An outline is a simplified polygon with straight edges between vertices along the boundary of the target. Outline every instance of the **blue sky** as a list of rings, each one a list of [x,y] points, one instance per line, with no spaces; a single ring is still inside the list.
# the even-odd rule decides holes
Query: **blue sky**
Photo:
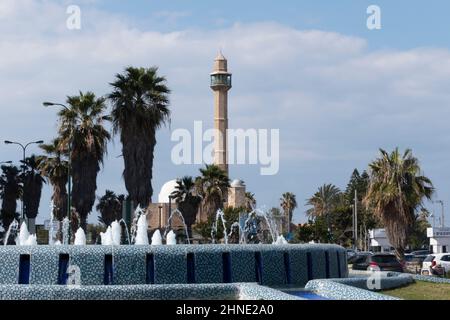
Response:
[[[199,166],[174,166],[169,155],[174,143],[170,141],[171,131],[177,128],[193,129],[193,121],[204,121],[205,127],[212,126],[213,108],[208,76],[217,51],[222,48],[234,77],[234,86],[230,93],[230,128],[279,128],[281,137],[280,172],[274,176],[260,176],[258,166],[231,166],[231,177],[245,179],[248,189],[256,194],[259,205],[276,206],[282,192],[290,191],[296,194],[300,205],[295,214],[296,221],[305,221],[305,201],[322,184],[331,182],[344,189],[354,167],[362,170],[376,157],[378,148],[412,148],[427,175],[433,180],[437,189],[436,199],[450,201],[448,164],[450,159],[450,135],[448,131],[450,71],[449,31],[446,23],[450,7],[447,1],[350,1],[209,1],[144,1],[94,0],[76,1],[2,0],[0,4],[0,73],[0,105],[4,111],[0,121],[0,139],[31,140],[38,139],[51,140],[56,130],[56,111],[41,108],[41,101],[61,101],[81,90],[91,90],[100,96],[108,93],[115,74],[128,65],[143,66],[158,65],[172,90],[172,126],[159,131],[154,170],[154,202],[164,181],[188,174],[196,176]],[[117,138],[109,145],[109,154],[98,180],[98,196],[107,189],[125,193],[121,174],[123,167],[119,142]],[[66,9],[69,4],[78,4],[82,11],[82,30],[66,30]],[[382,30],[369,31],[366,27],[366,9],[371,3],[381,7]],[[1,145],[0,159],[18,161],[21,152],[13,147]],[[46,185],[39,217],[40,221],[48,218],[50,190]],[[89,221],[96,221],[95,211]]]

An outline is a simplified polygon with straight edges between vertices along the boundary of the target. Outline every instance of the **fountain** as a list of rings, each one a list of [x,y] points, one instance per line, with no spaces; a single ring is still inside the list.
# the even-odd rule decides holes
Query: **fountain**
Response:
[[[167,226],[163,237],[167,239],[167,236],[171,227],[172,220],[176,214],[177,215],[179,216],[184,228],[185,236],[186,234],[187,244],[190,244],[189,234],[188,231],[187,226],[184,219],[183,215],[179,209],[176,209],[172,211],[167,221]]]
[[[74,246],[75,245],[86,245],[86,236],[84,230],[81,228],[79,228],[75,234]]]
[[[11,235],[12,235],[15,240],[16,240],[19,224],[17,220],[13,220],[13,221],[9,226],[4,239],[4,246],[6,246],[8,245],[8,241]]]
[[[112,229],[110,225],[109,227],[107,227],[106,231],[100,233],[101,241],[101,245],[106,246],[107,246],[113,245],[112,233]]]
[[[166,241],[166,245],[175,245],[177,244],[176,235],[173,231],[172,229],[167,235]]]
[[[157,229],[152,236],[151,241],[151,245],[153,246],[158,245],[162,245],[162,237],[160,232],[159,229]]]
[[[138,229],[138,225],[140,217],[145,214],[145,211],[138,205],[135,210],[134,217],[132,223],[130,233],[131,231],[131,239],[130,244],[132,244],[136,242],[136,238]]]
[[[221,219],[223,228],[224,239],[224,243],[227,244],[228,244],[228,236],[227,232],[226,223],[224,212],[223,210],[219,209],[216,214],[216,218],[212,225],[211,232],[212,243],[214,244],[215,242],[215,237],[217,234],[217,224],[219,219]]]
[[[66,217],[63,219],[62,226],[62,244],[65,245],[69,245],[70,243],[69,235],[70,229],[70,221],[68,217]]]
[[[113,223],[112,221],[111,227],[112,239],[113,245],[120,245],[121,243],[121,226],[119,222],[118,221],[114,221]]]
[[[28,239],[30,236],[27,226],[25,222],[24,221],[21,225],[18,238],[18,245],[25,246],[28,241]]]
[[[53,200],[51,200],[50,207],[50,216],[49,235],[49,245],[54,245],[55,241],[54,222],[54,211],[56,207]]]
[[[128,228],[128,227],[124,219],[121,219],[119,222],[120,225],[124,227],[123,228],[125,231],[126,238],[128,242],[127,243],[128,245],[132,244],[129,231]]]
[[[139,218],[137,223],[137,227],[135,241],[135,245],[148,245],[149,243],[147,230],[148,228],[147,217],[145,214],[141,214]]]

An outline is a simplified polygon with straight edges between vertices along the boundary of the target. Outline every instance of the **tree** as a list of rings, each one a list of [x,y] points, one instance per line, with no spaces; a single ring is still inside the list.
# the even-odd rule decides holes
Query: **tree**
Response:
[[[0,195],[2,199],[1,213],[0,214],[4,229],[7,230],[14,219],[18,220],[17,205],[17,201],[20,197],[22,193],[22,187],[19,174],[20,170],[15,166],[1,166],[2,174],[0,177]]]
[[[427,229],[431,227],[431,225],[428,221],[429,214],[427,210],[423,209],[420,213],[416,213],[414,222],[412,228],[411,235],[409,240],[409,244],[411,248],[417,250],[422,249],[427,247],[429,243],[429,240],[427,236]]]
[[[248,192],[246,192],[245,195],[245,208],[248,213],[252,211],[256,206],[256,201],[254,193]]]
[[[156,145],[156,131],[170,120],[169,99],[170,90],[166,85],[166,79],[158,75],[157,67],[147,68],[140,68],[128,67],[123,74],[116,74],[116,80],[112,83],[113,91],[108,96],[113,106],[112,114],[114,133],[120,133],[120,137],[125,168],[123,174],[127,191],[135,206],[147,207],[151,200],[153,193],[152,183],[153,171],[154,150]]]
[[[186,176],[181,179],[178,179],[175,191],[171,195],[172,198],[175,199],[178,208],[182,214],[186,224],[189,237],[192,237],[192,225],[196,223],[196,218],[200,204],[202,200],[201,197],[195,194],[195,183],[192,177]]]
[[[404,253],[415,217],[416,210],[422,207],[424,197],[430,200],[434,190],[431,180],[421,174],[421,170],[418,159],[412,155],[412,151],[408,149],[401,155],[398,148],[389,153],[384,150],[380,149],[380,157],[369,164],[370,172],[370,182],[367,194],[364,200],[367,206],[372,207],[376,215],[380,217],[385,227],[388,238],[391,244],[395,249],[396,257],[403,262],[404,257]]]
[[[88,214],[92,211],[96,198],[95,194],[97,187],[96,179],[105,155],[107,151],[107,144],[110,139],[110,133],[104,128],[104,123],[110,120],[109,116],[105,115],[106,106],[104,98],[97,98],[94,93],[90,92],[84,93],[80,92],[78,96],[69,96],[67,99],[68,109],[62,109],[59,113],[61,121],[59,131],[60,139],[59,141],[61,150],[71,150],[71,172],[73,179],[72,202],[80,218],[80,226],[86,231],[86,223]]]
[[[295,194],[289,192],[285,192],[282,196],[280,200],[280,205],[283,210],[285,216],[287,221],[286,222],[288,226],[288,233],[290,230],[290,225],[292,222],[293,213],[294,211],[297,207],[297,203]]]
[[[37,159],[35,155],[33,155],[25,159],[25,161],[21,161],[22,163],[22,173],[20,174],[20,178],[22,181],[23,187],[23,191],[24,213],[28,219],[35,219],[38,214],[42,191],[43,185],[45,181],[40,172]],[[30,230],[30,232],[35,233],[35,230]]]
[[[68,153],[59,149],[60,144],[58,139],[54,139],[51,144],[45,144],[40,146],[44,151],[47,154],[36,158],[37,166],[43,176],[49,181],[52,186],[53,192],[51,198],[54,206],[53,211],[53,216],[60,224],[59,232],[57,236],[58,240],[62,240],[61,236],[61,225],[62,221],[67,215],[67,192],[66,185],[68,181],[68,162],[62,158]]]
[[[202,198],[202,210],[207,213],[207,215],[211,217],[215,215],[218,209],[223,209],[228,189],[230,186],[230,181],[225,171],[215,165],[206,165],[206,167],[200,169],[201,176],[196,178],[196,186],[197,192]]]
[[[307,204],[313,207],[307,210],[307,216],[314,219],[321,218],[325,219],[327,227],[328,233],[328,239],[327,243],[331,241],[332,232],[331,215],[342,202],[343,200],[343,195],[339,189],[335,186],[331,184],[326,184],[321,186],[317,192],[307,201]]]
[[[122,211],[122,206],[125,196],[123,195],[116,195],[112,190],[106,190],[104,195],[98,199],[98,203],[95,209],[100,212],[99,221],[105,225],[110,226],[112,222],[117,221],[121,219]]]

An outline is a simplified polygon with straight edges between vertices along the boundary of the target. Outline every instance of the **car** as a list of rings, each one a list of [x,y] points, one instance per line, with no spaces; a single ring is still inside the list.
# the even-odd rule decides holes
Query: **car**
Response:
[[[372,255],[372,253],[368,252],[359,252],[352,256],[353,257],[348,258],[348,264],[360,263],[361,262],[365,260],[367,256]]]
[[[405,254],[404,259],[404,271],[407,272],[415,274],[419,273],[422,268],[422,263],[425,258],[426,257],[420,256],[416,256],[413,254]]]
[[[368,270],[368,271],[372,270],[387,271],[404,272],[403,266],[397,259],[394,254],[379,253],[375,254],[366,256],[365,259],[362,259],[353,263],[353,270]]]
[[[432,253],[428,250],[415,250],[417,251],[413,251],[409,254],[416,256],[423,256],[421,255],[427,256],[431,254]]]
[[[356,255],[356,251],[352,249],[347,249],[347,258],[349,259],[355,256]]]
[[[431,275],[435,274],[440,275],[444,274],[450,271],[450,253],[441,253],[437,254],[431,254],[427,256],[423,262],[422,268],[422,272],[421,270],[422,275]]]

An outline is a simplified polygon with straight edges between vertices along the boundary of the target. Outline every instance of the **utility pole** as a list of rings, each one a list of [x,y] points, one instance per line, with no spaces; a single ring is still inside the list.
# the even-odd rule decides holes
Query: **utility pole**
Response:
[[[441,228],[444,228],[445,226],[445,222],[444,218],[445,220],[444,207],[444,202],[442,200],[438,200],[434,202],[441,204],[441,215],[440,224]]]
[[[354,207],[354,236],[355,248],[358,249],[358,228],[357,207],[358,198],[357,197],[357,190],[355,189]]]

